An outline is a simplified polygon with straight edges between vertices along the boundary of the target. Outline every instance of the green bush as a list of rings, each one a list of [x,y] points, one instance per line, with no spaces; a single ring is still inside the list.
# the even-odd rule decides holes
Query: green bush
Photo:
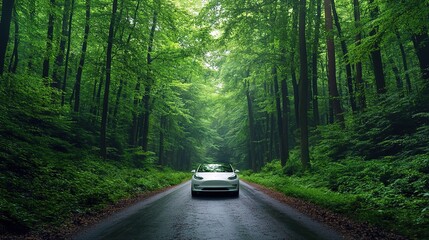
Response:
[[[261,184],[290,196],[300,198],[339,213],[345,214],[357,220],[371,223],[386,228],[398,231],[409,237],[418,239],[428,237],[426,229],[429,223],[429,177],[427,173],[429,161],[429,154],[422,154],[402,159],[389,157],[375,160],[364,160],[358,157],[338,161],[320,160],[313,160],[313,166],[310,171],[285,175],[279,174],[283,169],[278,161],[274,161],[263,168],[260,173],[242,174],[243,179]],[[290,160],[292,165],[298,160],[294,157]],[[296,156],[294,152],[291,156]]]
[[[137,194],[159,189],[179,183],[190,177],[188,173],[177,172],[167,168],[154,168],[152,162],[145,163],[139,168],[125,156],[114,160],[104,160],[97,157],[93,149],[97,141],[87,126],[70,121],[68,110],[61,107],[59,103],[52,101],[52,96],[59,94],[48,87],[38,78],[29,80],[21,76],[9,76],[0,80],[0,148],[0,235],[5,232],[24,233],[29,231],[58,226],[65,223],[74,214],[82,214],[96,211],[121,199],[131,197]],[[116,146],[120,151],[120,146]]]

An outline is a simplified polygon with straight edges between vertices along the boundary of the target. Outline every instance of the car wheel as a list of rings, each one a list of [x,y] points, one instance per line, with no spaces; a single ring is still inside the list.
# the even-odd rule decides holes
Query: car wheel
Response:
[[[192,197],[196,197],[197,196],[197,192],[196,191],[192,191],[191,189],[191,193]]]
[[[232,196],[235,197],[239,197],[239,190],[238,190],[234,192],[232,192]]]

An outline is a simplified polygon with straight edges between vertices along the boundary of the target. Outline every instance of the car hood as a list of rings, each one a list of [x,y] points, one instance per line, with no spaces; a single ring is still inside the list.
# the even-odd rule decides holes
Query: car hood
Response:
[[[195,175],[202,177],[206,180],[210,180],[227,179],[229,177],[236,175],[234,172],[225,172],[197,172]]]

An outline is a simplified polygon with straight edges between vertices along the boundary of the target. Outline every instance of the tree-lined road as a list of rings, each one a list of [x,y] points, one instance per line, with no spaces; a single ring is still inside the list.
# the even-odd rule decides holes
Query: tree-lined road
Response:
[[[312,220],[306,216],[270,197],[245,183],[241,182],[240,196],[236,198],[223,195],[208,195],[192,198],[190,192],[190,182],[186,182],[165,192],[158,194],[116,214],[94,226],[76,235],[74,239],[140,239],[144,240],[179,239],[254,239],[262,240],[273,239],[341,239],[341,235],[328,227]]]

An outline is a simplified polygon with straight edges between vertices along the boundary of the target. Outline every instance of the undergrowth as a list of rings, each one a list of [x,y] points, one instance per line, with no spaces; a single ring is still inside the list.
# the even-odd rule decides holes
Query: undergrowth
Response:
[[[10,77],[0,80],[0,148],[0,235],[8,233],[21,234],[42,229],[59,227],[70,219],[74,214],[86,214],[95,212],[119,200],[180,183],[189,178],[189,173],[178,172],[168,168],[161,168],[153,164],[151,159],[136,164],[136,158],[131,154],[125,154],[120,158],[103,160],[98,157],[98,150],[96,141],[84,136],[94,136],[71,119],[68,110],[61,107],[59,103],[53,102],[51,97],[57,93],[37,79],[30,80]]]

